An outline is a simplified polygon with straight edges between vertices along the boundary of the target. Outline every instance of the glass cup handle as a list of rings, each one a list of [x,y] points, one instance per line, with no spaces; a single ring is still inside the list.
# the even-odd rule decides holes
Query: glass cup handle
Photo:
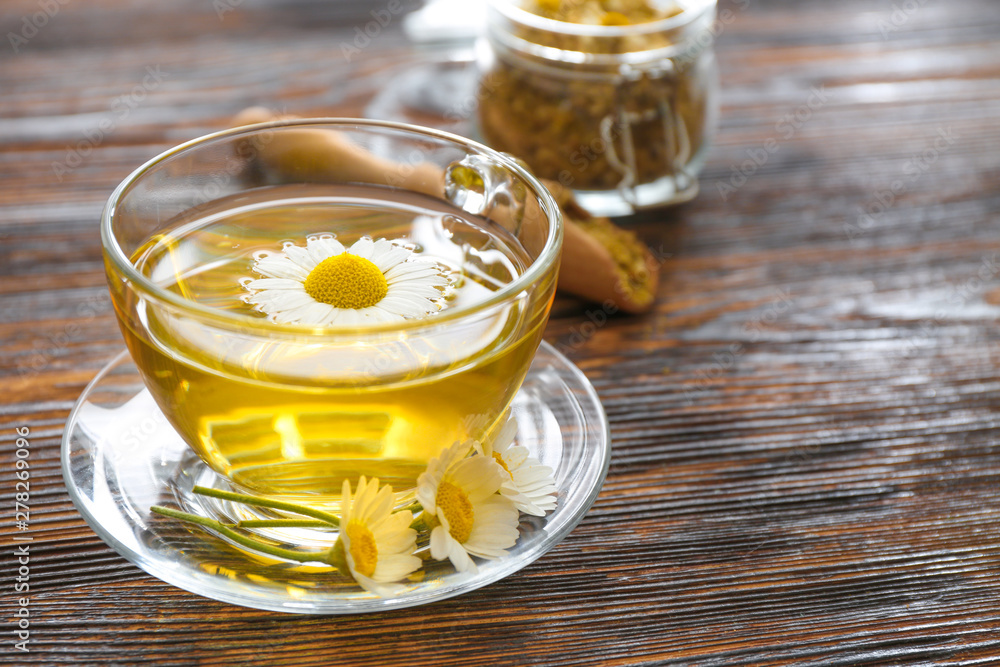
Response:
[[[506,167],[480,155],[469,155],[447,166],[445,170],[445,197],[452,203],[468,213],[485,217],[499,223],[516,236],[520,234],[528,195],[526,188],[520,180],[513,177]]]

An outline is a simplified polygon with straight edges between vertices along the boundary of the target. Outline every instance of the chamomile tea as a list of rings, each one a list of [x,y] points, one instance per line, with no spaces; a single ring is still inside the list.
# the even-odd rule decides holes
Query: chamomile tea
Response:
[[[174,428],[212,469],[251,492],[294,499],[336,497],[345,478],[354,484],[360,475],[377,478],[399,490],[412,489],[430,459],[456,440],[482,439],[506,409],[523,380],[542,334],[554,286],[554,271],[543,275],[542,283],[511,298],[492,298],[524,272],[532,261],[513,235],[501,226],[426,195],[370,185],[295,185],[260,187],[203,205],[171,220],[132,254],[131,264],[151,285],[181,297],[191,309],[151,297],[148,291],[111,286],[127,345],[147,387]],[[339,258],[354,253],[369,264]]]

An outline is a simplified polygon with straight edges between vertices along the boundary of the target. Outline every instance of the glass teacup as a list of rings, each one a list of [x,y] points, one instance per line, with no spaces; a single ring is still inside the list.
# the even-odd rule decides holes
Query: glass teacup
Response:
[[[335,502],[345,479],[354,485],[360,475],[378,478],[405,495],[432,458],[455,441],[488,439],[522,383],[542,335],[554,293],[562,235],[559,209],[543,186],[512,158],[460,137],[413,126],[353,119],[283,121],[234,129],[197,139],[156,157],[130,175],[114,192],[102,216],[102,237],[111,294],[125,341],[149,391],[174,429],[207,465],[240,491],[313,503]]]

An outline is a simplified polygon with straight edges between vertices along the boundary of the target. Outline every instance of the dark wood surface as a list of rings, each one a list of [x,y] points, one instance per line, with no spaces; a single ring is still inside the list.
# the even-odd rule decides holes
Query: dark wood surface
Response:
[[[96,220],[112,188],[137,165],[171,145],[223,127],[242,107],[261,103],[303,114],[359,114],[384,69],[408,58],[394,25],[350,64],[338,46],[375,4],[232,0],[221,20],[211,2],[7,1],[0,8],[0,589],[0,664],[389,665],[707,665],[1000,664],[1000,165],[1000,11],[995,0],[755,0],[721,5],[732,14],[717,43],[723,86],[721,122],[696,201],[630,222],[663,259],[664,281],[654,312],[584,329],[593,306],[559,298],[547,334],[592,380],[608,412],[614,446],[609,477],[593,509],[567,539],[535,564],[481,591],[409,611],[353,617],[298,617],[229,606],[170,587],[123,560],[90,530],[69,501],[58,464],[60,439],[69,410],[87,382],[123,346],[106,295]],[[15,536],[28,534],[30,541],[30,653],[15,650]],[[16,531],[14,472],[16,427],[31,428],[31,530]],[[15,53],[9,37],[47,6],[59,10]],[[778,148],[742,182],[732,171],[771,140]],[[150,72],[163,72],[132,109],[125,101]]]

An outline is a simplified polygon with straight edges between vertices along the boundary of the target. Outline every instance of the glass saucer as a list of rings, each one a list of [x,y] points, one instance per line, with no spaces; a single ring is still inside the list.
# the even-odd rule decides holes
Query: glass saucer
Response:
[[[609,465],[610,449],[606,416],[592,386],[578,368],[545,342],[541,344],[527,377],[511,407],[518,426],[517,441],[554,470],[558,496],[557,508],[544,517],[522,516],[519,540],[505,559],[478,562],[478,573],[456,573],[447,562],[426,561],[422,580],[404,582],[404,591],[396,598],[377,598],[327,566],[293,563],[250,552],[197,527],[150,513],[150,505],[179,506],[189,512],[201,497],[190,494],[193,485],[220,486],[225,483],[193,455],[153,402],[127,352],[122,352],[100,372],[82,393],[69,417],[62,444],[63,477],[75,505],[95,532],[118,553],[157,578],[191,592],[221,601],[259,609],[309,614],[351,614],[406,608],[452,597],[490,584],[529,565],[567,536],[596,499]]]

